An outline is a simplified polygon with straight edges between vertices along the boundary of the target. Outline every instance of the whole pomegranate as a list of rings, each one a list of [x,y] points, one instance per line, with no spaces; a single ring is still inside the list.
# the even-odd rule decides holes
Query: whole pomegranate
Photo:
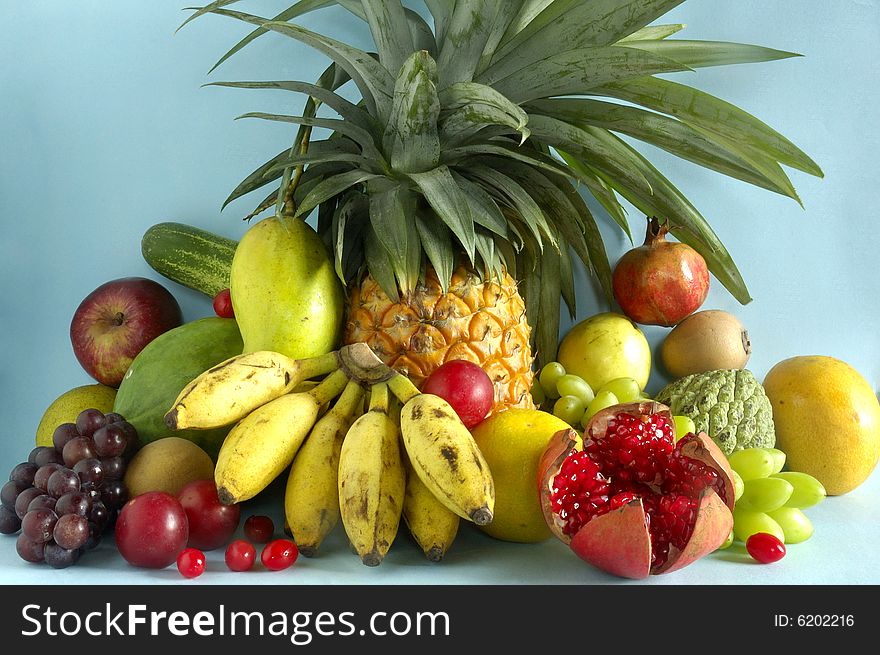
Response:
[[[580,558],[614,575],[636,579],[677,570],[722,546],[732,530],[734,494],[732,473],[723,454],[705,433],[685,435],[675,442],[674,423],[668,407],[652,402],[615,405],[594,415],[584,432],[582,450],[577,449],[577,433],[571,430],[560,431],[551,438],[540,464],[538,482],[543,514],[553,534],[568,544]]]
[[[650,325],[673,326],[697,310],[706,299],[709,287],[709,275],[706,263],[702,256],[687,244],[666,241],[668,222],[661,223],[656,217],[649,217],[646,236],[644,244],[625,253],[618,262],[612,276],[613,295],[624,313],[635,322]]]

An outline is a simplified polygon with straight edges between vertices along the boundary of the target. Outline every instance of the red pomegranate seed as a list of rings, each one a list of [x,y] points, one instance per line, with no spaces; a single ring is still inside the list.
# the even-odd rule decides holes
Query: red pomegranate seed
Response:
[[[766,564],[776,562],[780,560],[785,556],[786,552],[784,544],[774,535],[767,533],[755,533],[748,538],[746,542],[746,548],[749,554],[758,562]]]

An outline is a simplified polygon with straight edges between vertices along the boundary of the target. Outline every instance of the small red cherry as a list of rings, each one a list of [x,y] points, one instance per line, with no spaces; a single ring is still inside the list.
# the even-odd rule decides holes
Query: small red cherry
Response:
[[[217,316],[223,318],[234,318],[234,312],[230,294],[230,289],[226,288],[217,293],[213,300],[213,307]]]
[[[228,546],[225,553],[225,561],[229,569],[237,572],[248,571],[253,567],[255,560],[255,549],[253,545],[243,539],[239,539],[231,542]]]
[[[755,533],[748,538],[746,542],[746,548],[751,557],[761,563],[767,564],[779,561],[785,556],[786,552],[784,544],[774,535],[767,533]]]
[[[262,515],[252,515],[245,521],[244,528],[244,533],[247,539],[255,543],[265,544],[271,540],[274,533],[274,523],[270,517]]]
[[[296,560],[298,556],[298,549],[294,542],[286,539],[277,539],[267,544],[264,548],[261,554],[261,560],[264,566],[269,569],[275,571],[286,569],[292,565]]]
[[[205,555],[201,550],[194,548],[186,548],[178,555],[177,562],[177,567],[182,576],[186,578],[194,578],[199,576],[204,572],[206,565]]]

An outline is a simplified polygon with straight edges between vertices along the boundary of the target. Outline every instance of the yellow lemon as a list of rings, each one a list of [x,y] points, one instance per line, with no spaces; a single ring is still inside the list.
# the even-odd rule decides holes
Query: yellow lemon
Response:
[[[112,412],[116,394],[116,389],[100,384],[92,384],[77,387],[65,392],[53,401],[45,411],[36,431],[36,446],[53,446],[53,434],[58,425],[70,422],[75,422],[77,416],[82,410],[90,408],[97,409],[104,413]]]
[[[557,358],[567,372],[578,376],[587,382],[595,392],[607,382],[617,378],[630,378],[636,380],[640,389],[644,389],[647,384],[651,368],[651,350],[644,333],[627,317],[616,313],[608,312],[595,315],[575,325],[566,335],[560,344]]]
[[[546,412],[526,409],[509,409],[492,416],[475,427],[472,433],[488,464],[494,480],[495,492],[494,519],[489,525],[480,527],[484,532],[500,540],[529,543],[542,541],[551,535],[543,517],[539,501],[537,479],[539,461],[552,435],[561,430],[569,429],[569,425],[560,419]]]
[[[786,452],[788,469],[810,474],[823,484],[829,495],[842,495],[854,489],[867,479],[880,458],[880,404],[871,386],[857,371],[843,361],[828,356],[798,356],[780,362],[769,371],[764,381],[764,387],[772,407],[778,448]]]

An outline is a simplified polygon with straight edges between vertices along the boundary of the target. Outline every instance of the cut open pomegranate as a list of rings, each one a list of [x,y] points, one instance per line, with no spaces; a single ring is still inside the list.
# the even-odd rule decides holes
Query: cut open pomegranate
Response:
[[[724,455],[705,433],[683,435],[676,443],[673,420],[668,407],[652,402],[616,405],[596,414],[585,429],[582,449],[577,448],[579,437],[573,430],[560,431],[551,440],[541,460],[538,484],[545,518],[553,533],[585,560],[613,574],[634,579],[677,570],[716,549],[726,540],[733,526],[732,512],[734,499],[732,473]]]

